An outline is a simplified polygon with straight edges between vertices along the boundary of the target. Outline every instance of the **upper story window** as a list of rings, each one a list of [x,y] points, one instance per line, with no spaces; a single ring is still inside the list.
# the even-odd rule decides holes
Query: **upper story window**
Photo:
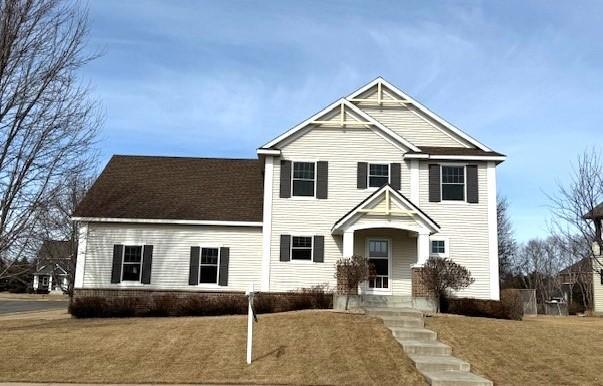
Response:
[[[315,194],[315,162],[293,162],[292,189],[292,196],[309,197],[313,197]]]
[[[465,166],[441,166],[441,188],[442,200],[463,201],[465,200]]]
[[[389,183],[389,164],[369,164],[368,177],[368,187],[375,187],[379,188]]]
[[[140,281],[141,277],[142,259],[142,253],[143,247],[140,245],[136,246],[126,245],[123,249],[123,258],[122,277],[122,281]]]
[[[312,261],[312,236],[293,236],[291,246],[291,260],[303,260]]]

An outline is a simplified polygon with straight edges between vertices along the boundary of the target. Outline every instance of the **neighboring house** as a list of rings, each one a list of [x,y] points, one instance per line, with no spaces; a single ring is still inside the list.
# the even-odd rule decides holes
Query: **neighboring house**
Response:
[[[593,275],[592,260],[590,257],[586,257],[565,268],[558,273],[559,281],[562,287],[563,295],[564,299],[570,304],[577,302],[586,309],[590,309],[592,297],[592,283]]]
[[[68,271],[72,261],[72,245],[71,241],[57,240],[45,240],[37,253],[37,261],[36,270],[33,275],[33,288],[35,292],[47,292],[62,293],[68,290],[69,286],[69,275]]]
[[[603,314],[603,252],[600,247],[603,243],[602,228],[603,230],[603,203],[601,203],[583,217],[594,221],[596,231],[595,236],[596,240],[593,244],[593,267],[592,271],[593,295],[593,312],[599,314]]]
[[[257,149],[258,159],[220,159],[175,157],[113,156],[76,211],[74,218],[80,223],[75,288],[75,296],[122,294],[126,291],[245,291],[252,282],[260,291],[283,292],[323,284],[335,288],[335,264],[339,258],[356,254],[367,256],[376,268],[376,276],[362,287],[363,293],[380,295],[421,296],[426,295],[417,278],[422,265],[430,256],[448,257],[469,269],[476,281],[461,294],[486,299],[499,299],[496,208],[496,166],[506,158],[441,118],[385,80],[378,78]]]

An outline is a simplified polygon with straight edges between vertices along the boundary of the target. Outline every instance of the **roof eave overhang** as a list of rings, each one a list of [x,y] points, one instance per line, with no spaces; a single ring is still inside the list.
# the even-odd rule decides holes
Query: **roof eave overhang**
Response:
[[[474,155],[476,156],[466,155],[438,155],[422,153],[414,153],[408,154],[408,153],[404,155],[404,159],[422,159],[452,161],[491,161],[499,163],[506,161],[506,156]]]
[[[256,152],[258,156],[280,156],[281,154],[281,150],[279,149],[259,148]]]
[[[190,220],[168,219],[150,219],[128,218],[98,217],[73,216],[71,221],[84,222],[117,223],[149,224],[160,224],[183,225],[217,226],[249,227],[262,227],[263,222],[259,221],[256,222],[252,221],[240,221],[218,220]]]

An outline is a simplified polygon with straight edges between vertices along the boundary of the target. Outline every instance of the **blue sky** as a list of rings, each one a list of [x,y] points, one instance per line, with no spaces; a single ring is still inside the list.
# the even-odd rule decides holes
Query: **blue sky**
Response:
[[[97,1],[90,1],[90,48],[103,50],[104,55],[83,69],[83,77],[91,83],[94,95],[101,100],[106,116],[100,139],[103,165],[112,154],[140,154],[235,157],[255,157],[255,148],[331,103],[380,75],[408,93],[452,123],[509,158],[498,169],[498,191],[509,198],[516,236],[521,241],[546,234],[548,214],[546,192],[555,191],[556,182],[567,176],[578,153],[601,142],[603,132],[599,117],[603,108],[603,2],[501,1],[398,2],[308,1]]]

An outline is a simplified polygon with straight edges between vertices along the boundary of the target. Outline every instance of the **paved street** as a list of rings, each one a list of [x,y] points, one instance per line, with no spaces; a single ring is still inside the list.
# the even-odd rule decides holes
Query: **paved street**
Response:
[[[64,301],[62,300],[58,301],[54,300],[50,301],[44,300],[10,300],[0,299],[0,314],[6,314],[18,312],[29,312],[51,310],[62,309],[66,309],[68,305],[68,301]]]

